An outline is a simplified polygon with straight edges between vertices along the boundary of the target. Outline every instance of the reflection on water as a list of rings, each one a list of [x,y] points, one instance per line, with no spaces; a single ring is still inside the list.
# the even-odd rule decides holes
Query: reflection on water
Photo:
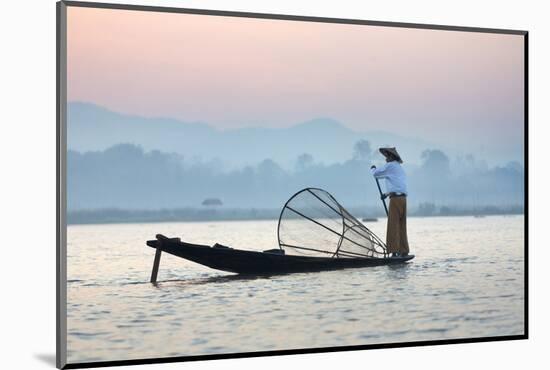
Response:
[[[472,218],[471,217],[411,218],[409,222],[411,250],[417,257],[408,264],[322,272],[264,276],[240,276],[214,270],[163,253],[157,285],[148,283],[155,251],[144,243],[158,233],[200,244],[220,243],[244,249],[263,250],[276,248],[276,221],[262,221],[194,223],[171,223],[68,226],[68,361],[75,362],[117,360],[139,358],[243,352],[410,341],[523,334],[524,299],[523,216]],[[385,222],[368,224],[377,235],[384,236]]]
[[[161,287],[165,285],[171,284],[176,284],[180,286],[193,285],[199,285],[203,284],[216,283],[220,284],[225,283],[237,282],[245,280],[249,280],[268,279],[274,276],[286,275],[287,274],[265,275],[257,275],[231,274],[233,275],[220,276],[216,276],[201,278],[194,278],[183,280],[179,279],[171,280],[165,280],[161,282],[153,283],[151,284],[156,287]],[[140,282],[139,284],[144,284]]]

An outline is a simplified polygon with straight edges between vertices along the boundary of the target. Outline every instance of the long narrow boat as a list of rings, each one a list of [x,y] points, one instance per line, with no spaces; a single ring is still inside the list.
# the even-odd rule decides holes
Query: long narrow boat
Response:
[[[321,271],[384,265],[402,263],[414,259],[414,254],[403,257],[364,257],[356,258],[318,257],[287,255],[282,250],[276,249],[260,252],[235,249],[217,244],[213,246],[200,245],[183,242],[178,238],[169,238],[159,234],[156,239],[147,241],[147,245],[157,250],[158,258],[154,258],[157,272],[160,258],[160,252],[165,252],[175,256],[183,258],[214,269],[241,274],[268,274]],[[156,273],[154,267],[152,280],[156,280]]]
[[[151,282],[156,281],[162,251],[218,270],[243,274],[267,274],[320,271],[385,265],[403,263],[414,258],[414,254],[401,257],[391,257],[384,242],[362,223],[349,213],[334,197],[324,190],[316,188],[305,188],[293,195],[285,204],[280,214],[277,231],[279,249],[273,249],[262,252],[235,249],[217,244],[213,246],[192,244],[183,242],[178,238],[171,238],[158,234],[155,240],[147,240],[147,245],[156,249]]]

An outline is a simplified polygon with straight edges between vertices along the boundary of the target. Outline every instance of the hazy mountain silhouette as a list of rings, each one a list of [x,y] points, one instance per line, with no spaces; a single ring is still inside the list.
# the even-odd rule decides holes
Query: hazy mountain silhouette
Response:
[[[417,138],[403,137],[392,133],[375,130],[357,132],[330,118],[318,118],[286,128],[267,128],[261,127],[219,130],[204,123],[194,122],[185,122],[168,118],[151,118],[117,113],[93,104],[80,102],[69,102],[68,107],[68,148],[79,152],[103,150],[119,143],[130,143],[142,146],[146,150],[158,150],[178,153],[188,160],[205,161],[218,158],[222,160],[225,168],[237,168],[257,163],[260,159],[269,158],[286,168],[292,168],[297,157],[304,152],[313,156],[314,161],[328,164],[342,162],[351,157],[354,143],[361,139],[367,139],[374,148],[386,145],[397,146],[407,162],[419,164],[422,151],[426,148],[439,146]]]
[[[486,206],[523,207],[524,187],[523,161],[511,161],[501,158],[498,164],[489,166],[487,158],[475,153],[462,155],[425,141],[381,131],[357,132],[330,118],[318,118],[286,128],[248,128],[220,130],[203,123],[187,122],[165,118],[150,118],[116,113],[92,104],[72,102],[68,106],[67,202],[69,210],[101,210],[115,208],[129,210],[157,210],[189,207],[211,212],[202,205],[205,199],[216,198],[223,202],[223,209],[239,208],[255,210],[280,208],[291,194],[304,187],[320,187],[329,191],[348,207],[381,209],[378,190],[369,171],[370,163],[383,161],[376,148],[389,144],[397,146],[405,161],[404,165],[409,181],[411,208],[424,215],[452,213],[450,206],[460,209]],[[188,210],[185,217],[201,219],[201,215]],[[101,217],[115,217],[108,212]]]

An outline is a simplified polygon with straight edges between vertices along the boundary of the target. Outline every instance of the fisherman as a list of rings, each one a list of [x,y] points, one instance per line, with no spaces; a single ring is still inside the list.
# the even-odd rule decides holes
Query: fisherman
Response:
[[[386,240],[388,251],[394,257],[400,257],[407,256],[409,252],[406,224],[406,199],[407,195],[406,176],[401,164],[403,162],[395,147],[379,148],[380,153],[385,157],[386,163],[378,169],[373,164],[371,167],[371,172],[375,178],[386,178],[386,187],[387,193],[382,194],[382,200],[388,197],[390,198],[388,216]]]

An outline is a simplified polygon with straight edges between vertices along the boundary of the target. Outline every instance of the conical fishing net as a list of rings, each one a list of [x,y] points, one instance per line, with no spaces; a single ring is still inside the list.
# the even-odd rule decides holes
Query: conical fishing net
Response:
[[[387,253],[385,244],[361,222],[354,217],[327,192],[321,189],[313,188],[306,188],[297,193],[286,202],[279,219],[278,232],[279,245],[287,254],[322,257],[346,257],[350,258],[373,257],[385,257]]]

